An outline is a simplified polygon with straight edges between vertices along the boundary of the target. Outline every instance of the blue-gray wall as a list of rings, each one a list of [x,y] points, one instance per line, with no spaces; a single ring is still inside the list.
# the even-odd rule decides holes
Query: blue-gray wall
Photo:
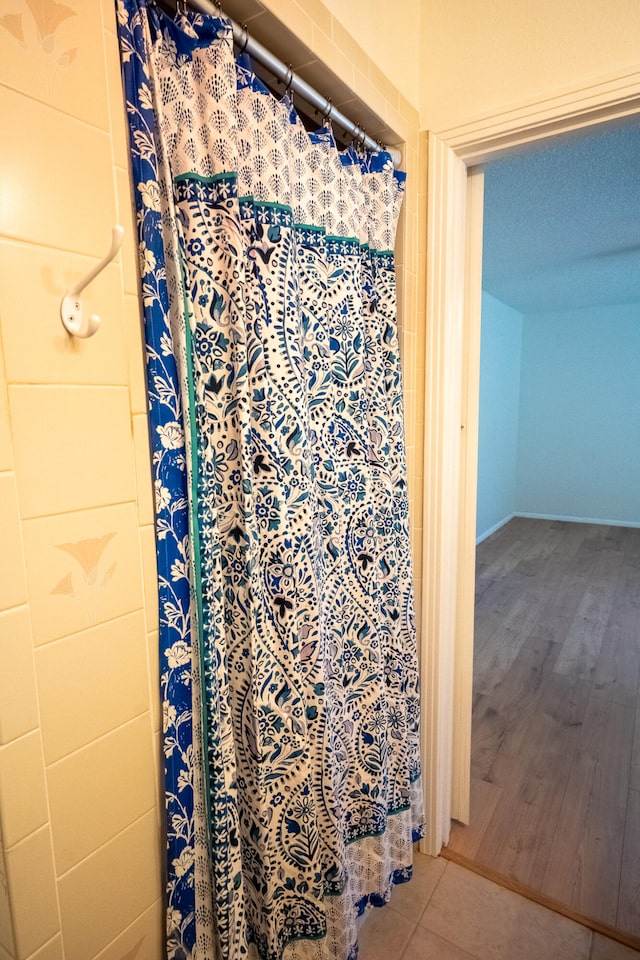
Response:
[[[609,306],[523,316],[485,293],[483,297],[481,353],[477,531],[479,541],[513,514],[640,525],[640,304]]]
[[[582,309],[526,316],[523,322],[516,513],[640,524],[640,304],[633,304]]]
[[[522,327],[522,315],[484,291],[482,301],[478,469],[477,536],[482,539],[512,516],[516,508],[516,466],[517,460]]]

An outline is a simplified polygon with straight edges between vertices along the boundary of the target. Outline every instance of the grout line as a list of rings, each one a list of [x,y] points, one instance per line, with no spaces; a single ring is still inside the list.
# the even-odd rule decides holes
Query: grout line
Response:
[[[406,955],[412,940],[418,929],[418,924],[414,923],[406,943],[403,949],[396,960],[402,960]],[[406,917],[403,919],[407,919]],[[401,916],[400,914],[397,915]]]
[[[144,607],[141,606],[93,624],[88,625],[71,633],[67,633],[42,643],[33,645],[34,653],[42,649],[49,648],[54,645],[65,641],[65,640],[79,637],[88,632],[107,625],[113,624],[137,614],[144,612]]]
[[[56,877],[58,882],[64,878],[97,853],[111,844],[124,833],[140,822],[151,813],[156,814],[156,803],[154,797],[154,803],[141,814],[136,817],[128,824],[102,843],[72,866]],[[148,905],[146,909],[151,905]]]
[[[48,389],[55,388],[59,389],[61,388],[73,390],[85,390],[89,388],[108,390],[118,390],[123,391],[128,388],[128,382],[112,384],[110,383],[80,383],[58,382],[26,381],[8,381],[9,386],[15,389],[29,388],[31,389],[35,388]]]
[[[25,92],[10,85],[4,82],[0,81],[0,87],[18,96],[24,97],[28,100],[78,123],[92,131],[106,136],[110,138],[110,131],[82,119],[64,109],[45,100],[42,100],[32,94]],[[106,98],[108,101],[108,93]]]
[[[8,233],[2,233],[0,236],[0,243],[9,243],[16,246],[35,247],[45,251],[53,251],[57,253],[85,258],[89,260],[96,261],[100,260],[104,253],[104,251],[97,253],[87,253],[86,246],[81,249],[60,246],[44,243],[40,240],[32,240],[26,237],[16,235]],[[119,262],[122,258],[120,250],[117,255],[105,269],[108,270],[111,265]],[[113,169],[125,170],[121,166]],[[117,216],[118,211],[114,210],[115,215]]]
[[[22,523],[28,524],[48,519],[53,519],[64,518],[94,511],[99,511],[131,505],[137,509],[137,499],[130,497],[124,500],[111,501],[106,503],[60,511],[24,517],[20,517]]]
[[[121,937],[135,925],[140,919],[146,913],[153,909],[157,903],[160,903],[160,907],[162,908],[162,897],[158,897],[156,901],[155,899],[149,906],[145,907],[139,915],[125,927],[116,934],[116,936],[100,949],[99,953],[95,955],[94,960],[96,960],[115,943]],[[124,956],[122,960],[126,960]]]
[[[68,753],[54,760],[47,763],[45,758],[45,771],[51,769],[79,753],[90,748],[95,744],[118,732],[142,719],[145,715],[149,715],[149,721],[151,724],[151,712],[149,707],[147,709],[136,715],[120,723],[109,730],[95,737],[87,743],[75,748]]]
[[[27,959],[29,960],[41,951],[50,945],[53,945],[55,940],[59,938],[63,951],[63,959],[64,957],[64,947],[63,943],[61,930],[59,930],[48,939],[31,953]]]

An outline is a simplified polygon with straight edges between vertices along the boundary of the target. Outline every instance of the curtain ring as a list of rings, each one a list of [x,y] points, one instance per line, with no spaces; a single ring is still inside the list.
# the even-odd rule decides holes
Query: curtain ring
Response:
[[[333,110],[332,98],[328,97],[326,103],[325,111],[323,114],[323,121],[331,123],[332,114]]]
[[[239,52],[240,54],[244,53],[246,49],[249,42],[250,37],[248,31],[247,23],[244,21],[240,24],[243,34],[241,45],[239,43]]]
[[[292,65],[290,62],[287,66],[287,72],[284,81],[285,85],[284,92],[285,95],[288,95],[293,81],[293,70]]]

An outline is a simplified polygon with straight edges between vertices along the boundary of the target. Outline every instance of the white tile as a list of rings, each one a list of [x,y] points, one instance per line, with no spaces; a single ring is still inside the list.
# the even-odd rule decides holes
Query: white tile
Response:
[[[128,122],[128,118],[126,113],[125,98],[123,87],[119,49],[117,37],[106,32],[104,37],[105,47],[106,74],[109,96],[109,107],[112,143],[112,154],[115,165],[125,167],[129,161]]]
[[[156,630],[149,633],[147,637],[148,648],[150,701],[152,721],[154,731],[159,732],[161,725],[161,714],[160,703],[161,699],[160,690],[159,644],[159,631]]]
[[[163,901],[159,899],[110,944],[96,956],[95,960],[157,960],[162,956],[164,947],[164,932],[166,924]]]
[[[140,527],[140,547],[144,590],[146,623],[148,632],[155,632],[159,629],[158,588],[155,532],[153,526]]]
[[[418,926],[414,932],[408,945],[402,956],[402,960],[476,960],[470,954],[422,927]]]
[[[117,167],[116,172],[117,200],[118,208],[118,221],[125,229],[123,244],[121,252],[122,260],[124,288],[126,293],[136,296],[140,296],[140,285],[138,261],[138,232],[131,180],[131,175],[128,168],[124,169]]]
[[[48,822],[47,798],[41,737],[39,731],[35,731],[0,748],[0,820],[2,824],[2,836],[6,850]]]
[[[110,240],[112,225],[116,222],[115,203],[109,135],[35,100],[0,85],[0,113],[5,130],[11,130],[11,149],[3,151],[2,171],[3,177],[2,203],[0,207],[0,235],[97,257],[103,256]],[[85,198],[86,205],[77,201],[78,197]],[[102,56],[98,69],[103,70]]]
[[[161,892],[160,835],[156,822],[155,812],[150,812],[59,879],[59,890],[66,960],[87,960],[106,947],[141,914],[157,901]]]
[[[389,906],[379,908],[371,908],[364,917],[358,939],[360,949],[359,954],[359,960],[399,960],[415,929],[415,922],[409,920],[392,910]]]
[[[85,315],[99,314],[102,324],[94,337],[84,339],[76,338],[67,333],[60,319],[60,303],[66,292],[95,266],[97,260],[43,247],[0,240],[0,316],[7,380],[11,383],[103,384],[128,385],[128,375],[124,322],[124,300],[121,287],[121,273],[118,264],[109,265],[81,294]],[[25,277],[29,277],[28,311],[25,311]],[[105,236],[105,253],[108,240]]]
[[[40,702],[41,726],[46,764],[50,764],[148,710],[149,704],[146,641],[142,612],[137,612],[36,649],[36,669]]]
[[[537,960],[543,957],[552,957],[556,960],[587,960],[591,941],[591,931],[479,876],[473,874],[450,862],[418,923],[422,926],[474,956],[489,960]]]
[[[0,336],[0,472],[8,471],[12,469],[13,465],[11,430],[9,418],[7,388],[4,372],[4,364],[2,339]],[[0,292],[0,303],[3,295]]]
[[[28,960],[65,960],[62,939],[60,935],[56,935],[43,946],[30,955]]]
[[[136,296],[127,293],[124,299],[124,306],[125,326],[127,341],[127,351],[129,367],[129,383],[131,410],[133,414],[147,413],[148,407],[145,362],[144,333],[140,299]]]
[[[101,18],[99,5],[94,3],[76,3],[56,6],[52,3],[12,3],[8,0],[3,6],[14,16],[0,33],[0,81],[64,112],[106,130],[108,121]]]
[[[47,825],[6,851],[6,863],[16,948],[17,960],[24,960],[59,932],[60,924],[50,831]]]
[[[0,956],[0,960],[6,955],[13,959],[15,955],[15,946],[13,932],[13,926],[10,909],[8,884],[6,874],[3,852],[0,847]]]
[[[409,919],[417,921],[435,890],[447,866],[447,861],[440,858],[435,858],[416,853],[414,857],[413,874],[411,881],[395,886],[390,901],[390,906],[397,912]]]
[[[0,529],[2,533],[2,548],[0,552],[0,611],[23,604],[26,599],[26,588],[19,506],[16,491],[15,476],[11,473],[0,474]]]
[[[143,715],[48,767],[47,778],[56,869],[59,876],[155,806],[155,783],[154,745],[149,714]]]
[[[146,414],[133,416],[133,428],[137,493],[138,515],[140,525],[148,525],[154,523],[153,480],[152,482],[150,443],[148,420]]]
[[[31,616],[34,642],[36,646],[115,618],[141,608],[143,604],[136,504],[131,503],[29,520],[24,523],[23,528]]]
[[[11,416],[14,429],[14,453],[22,518],[42,516],[127,501],[135,498],[135,483],[128,392],[125,387],[73,386],[40,386],[10,385],[9,390]]]
[[[38,708],[30,624],[28,607],[22,606],[0,613],[0,662],[2,666],[0,673],[0,744],[4,744],[31,731],[38,726]]]

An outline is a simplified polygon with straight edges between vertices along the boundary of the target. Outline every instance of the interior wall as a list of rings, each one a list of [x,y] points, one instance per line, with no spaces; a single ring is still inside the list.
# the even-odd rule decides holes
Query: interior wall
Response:
[[[121,960],[135,952],[136,960],[159,960],[163,926],[159,777],[160,768],[154,532],[134,227],[113,3],[67,0],[54,17],[48,5],[8,0],[0,26],[0,109],[12,141],[0,158],[0,526],[3,532],[0,572],[0,813],[4,854],[0,861],[0,960]],[[275,14],[358,101],[361,97],[403,144],[408,180],[397,245],[399,311],[404,369],[411,521],[418,622],[421,578],[424,342],[424,306],[418,308],[419,215],[423,216],[424,196],[418,169],[418,110],[392,82],[404,76],[405,56],[397,43],[376,52],[375,62],[320,0],[265,0],[259,15]],[[85,309],[102,315],[102,328],[92,340],[70,340],[59,322],[62,294],[105,253],[116,220],[126,227],[122,254],[84,294]]]
[[[387,77],[407,99],[414,108],[418,109],[420,96],[420,71],[422,63],[420,44],[421,39],[420,26],[423,5],[420,0],[397,0],[391,16],[388,0],[350,0],[349,4],[341,0],[326,0],[326,5],[340,25],[346,30],[352,43],[355,39],[374,64],[380,64]]]
[[[140,960],[161,956],[162,925],[157,670],[157,627],[152,502],[139,305],[114,5],[76,1],[58,6],[6,2],[0,32],[0,113],[11,134],[0,159],[0,333],[0,528],[3,532],[0,580],[0,815],[4,852],[0,898],[0,957],[46,960],[119,960],[140,941]],[[102,327],[93,339],[78,342],[67,335],[60,322],[61,295],[105,254],[118,219],[128,232],[122,255],[85,291],[84,309],[101,315]]]
[[[516,510],[517,493],[516,489],[520,396],[520,377],[523,319],[521,314],[484,291],[482,297],[478,455],[477,521],[476,529],[477,541],[482,540],[508,521]]]
[[[523,514],[640,525],[640,379],[637,372],[640,353],[640,303],[525,316],[523,329],[517,481],[517,512]]]
[[[635,0],[586,0],[537,0],[494,0],[490,3],[478,3],[473,0],[444,3],[440,0],[423,0],[421,75],[421,125],[437,133],[481,117],[497,114],[516,106],[534,104],[568,89],[584,86],[613,74],[619,76],[639,68],[640,6]]]

